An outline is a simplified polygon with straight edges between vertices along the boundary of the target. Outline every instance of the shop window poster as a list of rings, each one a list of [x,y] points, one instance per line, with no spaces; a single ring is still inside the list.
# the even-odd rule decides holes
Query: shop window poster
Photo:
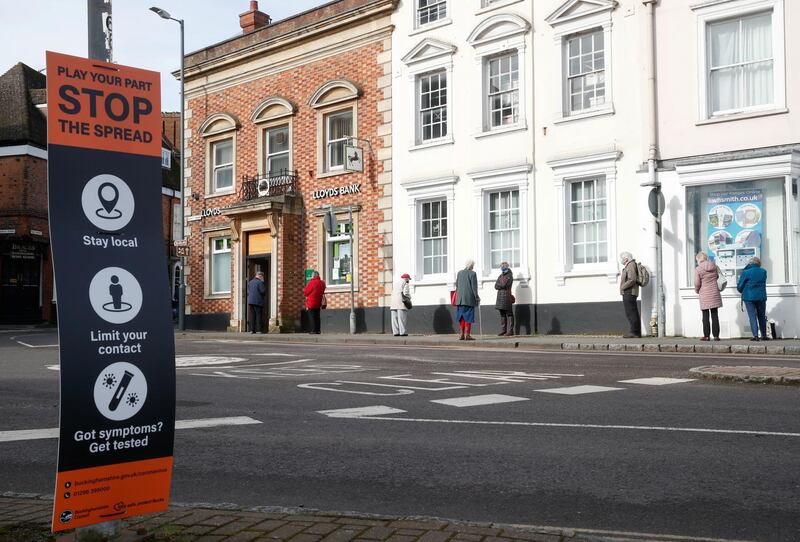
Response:
[[[761,189],[709,192],[707,203],[708,238],[707,243],[709,253],[713,260],[719,249],[727,247],[744,248],[761,248],[763,231],[764,216],[763,195]]]

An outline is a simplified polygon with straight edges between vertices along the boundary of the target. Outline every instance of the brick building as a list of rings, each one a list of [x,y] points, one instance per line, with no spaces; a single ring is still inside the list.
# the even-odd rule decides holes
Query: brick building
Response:
[[[0,77],[0,323],[32,323],[54,319],[52,265],[50,256],[47,211],[47,152],[45,103],[46,99],[46,76],[19,62]]]
[[[271,331],[301,330],[305,277],[317,269],[328,285],[324,329],[347,330],[352,280],[359,331],[384,331],[384,311],[392,281],[391,143],[391,15],[397,0],[339,0],[273,24],[254,1],[240,19],[243,34],[186,56],[186,231],[192,251],[187,266],[187,327],[244,330],[247,326],[246,283],[258,270],[265,271],[268,288],[265,313]],[[363,171],[351,171],[348,145],[363,148]],[[333,236],[324,229],[323,220],[328,205],[332,207],[337,222]],[[354,242],[350,246],[350,212]]]
[[[53,274],[49,241],[47,181],[47,127],[46,76],[19,62],[0,77],[0,323],[36,323],[56,320]],[[173,240],[180,227],[178,216],[180,200],[180,189],[178,152],[173,145],[179,124],[175,113],[164,113],[163,118],[162,154],[163,158],[161,207],[164,236],[164,246],[170,265],[168,272],[174,284],[179,260],[174,255]],[[177,292],[173,285],[173,297],[177,301]]]

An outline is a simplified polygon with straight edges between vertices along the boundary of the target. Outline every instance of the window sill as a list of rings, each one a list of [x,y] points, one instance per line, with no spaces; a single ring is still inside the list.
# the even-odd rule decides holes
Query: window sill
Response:
[[[782,283],[778,284],[766,284],[768,301],[772,297],[798,297],[798,284]],[[735,282],[733,285],[730,280],[728,285],[721,295],[722,299],[731,299],[737,301],[741,300],[741,294],[737,291]],[[695,293],[694,287],[680,287],[680,295],[681,299],[691,300],[699,298],[699,294]]]
[[[408,36],[413,36],[417,35],[452,24],[453,20],[449,17],[433,23],[429,23],[423,26],[415,28],[413,31],[409,32]]]
[[[742,112],[716,116],[696,122],[696,126],[700,126],[749,119],[782,114],[787,114],[790,109],[783,107],[785,108],[776,108],[764,110]]]
[[[204,300],[212,300],[227,299],[231,299],[231,294],[229,293],[221,293],[219,294],[205,294],[204,296]]]
[[[436,276],[429,276],[429,277],[417,280],[412,280],[410,284],[411,288],[434,286],[439,286],[448,285],[453,286],[455,283],[455,278],[448,275],[440,275]]]
[[[441,146],[454,144],[454,140],[453,137],[448,137],[437,140],[416,145],[409,148],[409,151],[414,151],[432,148]]]
[[[326,288],[325,293],[327,294],[350,293],[350,284],[338,285],[329,285],[328,286],[326,282]],[[354,293],[359,291],[358,285],[354,285]]]
[[[528,272],[524,272],[519,269],[513,269],[511,270],[515,284],[521,285],[525,285],[529,283],[531,279],[531,274]],[[498,268],[487,271],[487,273],[479,277],[479,281],[482,285],[488,282],[495,282],[502,271]]]
[[[235,189],[229,189],[231,190],[220,191],[212,193],[207,193],[203,196],[205,200],[221,197],[233,195],[236,193]]]
[[[508,0],[504,1],[500,1],[495,3],[481,8],[476,11],[474,15],[481,15],[490,11],[505,7],[512,5],[521,1],[522,0]]]
[[[559,124],[568,123],[568,122],[586,119],[604,116],[608,116],[613,115],[615,112],[613,105],[601,108],[572,115],[564,116],[555,120],[553,124]]]
[[[476,139],[480,139],[492,136],[506,134],[515,132],[520,131],[524,131],[528,129],[528,127],[526,123],[520,124],[487,130],[473,135]]]
[[[342,170],[338,170],[325,172],[321,172],[316,174],[316,178],[319,179],[334,177],[354,173],[356,173],[353,171],[344,170],[344,169]]]
[[[606,276],[609,284],[615,284],[619,275],[619,270],[614,267],[592,267],[590,268],[579,268],[568,271],[559,272],[554,275],[558,286],[564,286],[567,278],[576,278],[597,277]]]

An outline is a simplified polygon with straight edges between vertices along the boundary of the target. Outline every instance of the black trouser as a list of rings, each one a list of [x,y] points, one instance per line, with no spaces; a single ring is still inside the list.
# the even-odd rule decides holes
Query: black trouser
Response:
[[[321,326],[321,316],[320,318],[321,308],[315,309],[308,309],[308,311],[310,322],[310,332],[312,333],[319,334]]]
[[[263,306],[258,305],[248,304],[250,317],[249,326],[251,332],[263,332],[263,319],[262,315],[263,311]]]
[[[636,336],[641,336],[641,331],[640,316],[637,301],[637,296],[630,294],[622,294],[622,298],[626,316],[630,326],[630,334]]]
[[[718,308],[714,308],[710,309],[702,309],[703,335],[705,337],[710,337],[709,332],[713,331],[713,338],[719,338],[720,330],[718,315]],[[709,312],[711,316],[711,326],[709,323]]]

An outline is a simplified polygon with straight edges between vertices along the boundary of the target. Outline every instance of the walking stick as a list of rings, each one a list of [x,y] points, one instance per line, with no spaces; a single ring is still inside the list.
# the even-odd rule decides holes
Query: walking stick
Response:
[[[482,325],[482,313],[481,308],[480,301],[478,302],[479,320],[479,332],[481,337],[483,336]]]

